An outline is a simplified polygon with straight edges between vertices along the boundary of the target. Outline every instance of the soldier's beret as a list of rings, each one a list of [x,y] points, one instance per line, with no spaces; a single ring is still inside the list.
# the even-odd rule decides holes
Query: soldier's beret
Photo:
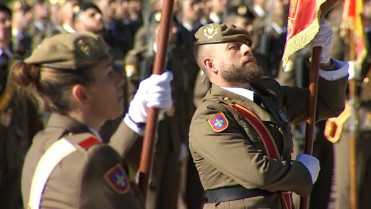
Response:
[[[242,5],[238,6],[230,7],[228,10],[228,15],[236,15],[242,17],[244,17],[250,19],[254,19],[255,17],[254,13],[249,9],[250,8],[244,5]]]
[[[247,43],[250,47],[252,43],[252,39],[251,36],[245,29],[234,26],[236,25],[222,23],[224,24],[210,23],[212,24],[207,24],[203,26],[196,32],[195,36],[196,40],[195,44],[200,45],[209,44],[213,44],[231,42],[242,42]]]
[[[73,70],[82,68],[86,68],[97,64],[100,60],[104,59],[109,58],[108,47],[102,38],[92,33],[84,32],[85,33],[65,34],[59,34],[52,37],[46,39],[32,52],[31,56],[26,59],[25,58],[25,62],[31,64],[39,64],[43,66],[61,69],[69,69]]]
[[[102,13],[100,9],[99,9],[97,5],[91,2],[83,2],[75,4],[74,3],[72,10],[73,8],[73,20],[75,21],[77,18],[79,16],[85,12],[87,10],[91,8],[94,9],[100,13]]]

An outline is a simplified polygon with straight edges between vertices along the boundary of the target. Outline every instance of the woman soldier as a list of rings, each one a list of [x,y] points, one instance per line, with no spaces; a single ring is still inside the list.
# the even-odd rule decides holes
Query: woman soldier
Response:
[[[172,104],[170,88],[171,74],[154,75],[143,81],[130,105],[128,112],[115,135],[108,144],[101,143],[98,130],[106,120],[117,117],[123,113],[123,79],[112,69],[112,60],[108,54],[107,47],[102,39],[90,33],[81,33],[77,34],[60,34],[45,40],[25,61],[15,64],[12,69],[12,78],[19,86],[31,89],[41,98],[45,107],[52,114],[45,129],[36,135],[26,157],[22,175],[22,194],[25,205],[30,209],[47,208],[61,208],[65,209],[74,208],[103,208],[107,209],[120,208],[128,208],[133,209],[144,208],[143,202],[133,184],[130,184],[123,159],[127,154],[132,145],[140,138],[149,107],[159,108],[161,111],[169,109]]]

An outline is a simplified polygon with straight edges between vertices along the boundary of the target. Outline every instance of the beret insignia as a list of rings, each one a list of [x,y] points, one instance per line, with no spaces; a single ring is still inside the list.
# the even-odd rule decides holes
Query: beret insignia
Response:
[[[87,57],[85,58],[89,58],[94,57],[95,51],[91,48],[95,45],[93,44],[98,44],[96,43],[95,43],[94,39],[92,39],[88,37],[83,37],[77,41],[77,48],[78,48],[81,55]]]
[[[107,172],[104,176],[104,177],[106,180],[106,181],[110,186],[113,189],[119,193],[123,194],[128,192],[129,191],[130,185],[130,183],[125,173],[125,172],[121,166],[122,165],[117,164]]]
[[[208,39],[212,39],[217,33],[217,29],[215,25],[210,24],[210,25],[205,28],[204,30],[204,34]]]
[[[211,118],[208,121],[212,129],[216,132],[220,132],[224,130],[228,127],[229,123],[229,122],[225,116],[221,111],[220,113],[219,113],[215,115]]]
[[[246,14],[248,10],[248,8],[246,6],[242,5],[243,6],[239,6],[237,10],[237,13],[241,16],[247,15]]]

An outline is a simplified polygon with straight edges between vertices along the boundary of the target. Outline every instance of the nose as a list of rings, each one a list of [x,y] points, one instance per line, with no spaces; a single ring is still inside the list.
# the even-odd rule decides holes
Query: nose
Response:
[[[125,83],[125,79],[122,77],[124,76],[122,76],[118,73],[116,73],[116,80],[117,78],[116,84],[117,88],[122,88],[123,87]]]
[[[243,55],[248,55],[248,54],[252,55],[252,50],[248,45],[244,43],[244,44],[241,45],[240,50]]]
[[[94,14],[94,16],[97,20],[101,20],[102,18],[102,14],[101,14],[97,12],[98,13]]]

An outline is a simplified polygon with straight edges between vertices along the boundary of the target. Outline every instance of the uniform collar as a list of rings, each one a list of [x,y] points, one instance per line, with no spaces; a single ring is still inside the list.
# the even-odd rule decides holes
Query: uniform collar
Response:
[[[268,112],[272,112],[272,108],[274,107],[274,101],[268,96],[270,95],[265,96],[257,89],[253,87],[254,90],[240,90],[240,88],[236,88],[238,92],[235,92],[225,89],[214,84],[213,83],[211,88],[204,98],[206,100],[214,100],[216,99],[220,101],[228,102],[233,103],[235,102],[242,105],[246,107],[256,114],[261,120],[266,121],[276,121],[277,117],[273,114]],[[269,106],[267,109],[265,109],[254,102],[251,98],[254,92],[264,101],[264,105]]]
[[[252,101],[253,101],[254,95],[253,97],[254,93],[252,90],[242,88],[234,87],[220,87],[226,90],[234,93],[244,97]]]
[[[63,129],[65,130],[64,134],[69,133],[75,134],[89,132],[93,134],[98,138],[101,140],[101,138],[98,132],[99,131],[97,131],[74,119],[68,116],[55,113],[52,113],[47,125],[47,128],[58,128]]]

